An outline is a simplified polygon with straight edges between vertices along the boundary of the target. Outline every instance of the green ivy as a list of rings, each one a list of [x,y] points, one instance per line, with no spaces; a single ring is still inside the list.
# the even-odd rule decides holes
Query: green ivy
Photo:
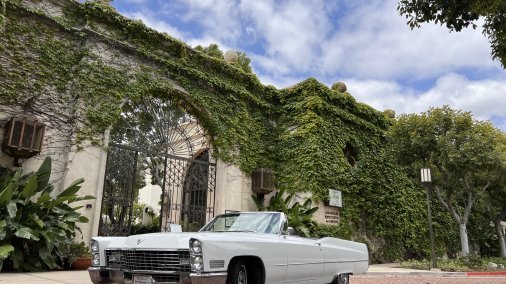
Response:
[[[383,114],[364,104],[358,102],[349,94],[333,90],[311,78],[293,87],[282,90],[262,85],[254,74],[248,74],[234,65],[206,55],[167,35],[146,27],[142,22],[128,19],[120,15],[114,8],[99,1],[80,3],[73,1],[63,4],[63,15],[56,17],[24,6],[24,1],[0,0],[0,56],[4,68],[0,68],[0,105],[22,107],[27,100],[45,101],[61,114],[62,123],[73,126],[72,137],[79,146],[88,141],[101,146],[103,132],[118,120],[124,102],[148,95],[170,98],[185,106],[186,110],[197,118],[210,135],[217,156],[227,162],[235,163],[247,174],[259,167],[271,168],[277,172],[278,187],[290,192],[311,191],[314,201],[327,201],[329,187],[343,191],[342,227],[339,232],[351,237],[373,243],[375,239],[380,239],[386,252],[381,257],[396,259],[407,253],[425,254],[426,236],[426,220],[423,193],[389,157],[384,136],[391,122]],[[346,157],[343,151],[349,144],[352,157]],[[137,65],[122,61],[131,56]],[[94,50],[97,46],[110,48],[110,50]],[[352,166],[348,159],[353,159],[356,163]]]

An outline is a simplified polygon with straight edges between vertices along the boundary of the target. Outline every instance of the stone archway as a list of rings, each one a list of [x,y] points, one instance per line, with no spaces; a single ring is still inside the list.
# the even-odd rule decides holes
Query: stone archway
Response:
[[[43,148],[51,150],[48,154],[58,161],[61,174],[55,187],[63,188],[78,178],[86,179],[80,194],[99,197],[94,201],[82,202],[80,211],[91,221],[80,226],[85,240],[97,234],[101,216],[104,185],[106,179],[107,157],[114,147],[109,147],[109,128],[116,123],[126,101],[138,101],[141,97],[166,97],[193,115],[212,137],[213,145],[201,145],[192,149],[186,157],[166,166],[179,170],[184,178],[196,153],[203,149],[214,151],[209,155],[220,159],[219,169],[227,172],[217,182],[217,213],[244,208],[249,204],[227,200],[232,194],[236,200],[249,199],[250,188],[247,173],[271,158],[269,154],[275,141],[272,137],[274,124],[271,120],[271,100],[279,92],[273,88],[263,86],[254,75],[244,73],[233,65],[208,56],[165,34],[156,32],[137,21],[133,21],[120,15],[111,7],[99,1],[22,0],[18,1],[5,0],[0,10],[0,50],[0,60],[3,64],[0,73],[1,83],[0,120],[6,111],[19,111],[27,101],[34,102],[33,110],[47,125],[47,137]],[[130,150],[132,156],[117,164],[131,166],[148,156],[164,157],[170,154],[164,147],[138,147],[144,151],[118,148],[118,152]],[[125,171],[125,183],[134,186],[139,180],[132,171]],[[114,223],[120,219],[127,220],[131,214],[128,209],[118,210]],[[172,147],[170,151],[181,157],[181,150],[193,148],[183,143]],[[183,188],[185,182],[180,179],[171,181],[174,187]],[[35,169],[38,160],[32,159],[24,164]],[[189,141],[193,137],[184,137],[186,131],[178,131],[182,141]],[[124,144],[112,139],[116,144],[135,148],[138,144]],[[118,195],[128,198],[129,193],[111,194],[119,201]]]
[[[142,204],[139,198],[148,183],[162,190],[157,203],[148,205],[155,209],[159,230],[164,231],[168,229],[168,224],[174,223],[181,224],[186,229],[203,226],[214,214],[215,166],[210,155],[210,143],[205,131],[198,121],[181,106],[169,98],[146,96],[125,103],[121,117],[112,129],[106,168],[99,227],[99,235],[130,235],[132,225],[138,221],[133,210],[135,204]]]

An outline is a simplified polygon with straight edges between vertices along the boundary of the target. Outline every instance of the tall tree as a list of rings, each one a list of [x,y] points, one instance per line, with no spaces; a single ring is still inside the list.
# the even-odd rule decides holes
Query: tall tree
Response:
[[[498,130],[489,122],[475,120],[470,113],[452,109],[446,106],[441,108],[432,108],[421,114],[402,115],[390,129],[388,134],[389,140],[400,162],[406,165],[410,165],[414,172],[423,167],[428,167],[432,169],[433,177],[433,185],[438,199],[444,208],[449,212],[459,228],[462,251],[462,256],[467,256],[469,252],[469,245],[467,231],[467,226],[473,205],[491,186],[500,183],[505,169],[504,157],[501,152],[502,132]]]
[[[506,176],[503,176],[503,180],[501,186],[490,192],[491,205],[495,207],[495,216],[494,220],[493,220],[498,238],[499,245],[500,251],[500,256],[506,259],[506,237],[502,228],[501,221],[506,221]],[[503,160],[506,160],[506,134],[503,133],[500,145],[500,149],[503,156]]]
[[[491,199],[490,205],[494,211],[494,217],[492,221],[495,227],[496,233],[498,238],[500,253],[501,258],[506,258],[506,237],[503,230],[500,222],[506,220],[506,187],[503,186],[494,190],[490,192],[490,201]]]
[[[398,11],[408,19],[408,25],[412,28],[419,27],[421,23],[433,21],[438,24],[445,25],[452,31],[459,31],[470,26],[476,28],[479,20],[484,18],[483,31],[484,35],[488,37],[492,50],[492,58],[499,60],[506,69],[506,1],[502,0],[461,0],[457,1],[437,0],[400,0],[398,7]]]
[[[195,49],[208,55],[212,57],[223,59],[224,54],[223,53],[217,44],[211,44],[207,47],[204,47],[200,45],[196,45]]]
[[[223,59],[224,53],[220,49],[218,45],[216,44],[211,44],[207,47],[204,47],[200,45],[196,45],[195,49],[208,55],[212,57]],[[250,63],[251,63],[251,59],[243,52],[237,52],[238,56],[238,60],[235,64],[246,73],[252,73],[252,69]]]

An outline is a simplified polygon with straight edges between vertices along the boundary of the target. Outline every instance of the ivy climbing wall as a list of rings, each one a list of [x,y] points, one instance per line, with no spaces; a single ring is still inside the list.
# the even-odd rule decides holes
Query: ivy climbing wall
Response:
[[[343,205],[339,230],[341,236],[367,242],[374,253],[392,259],[409,251],[420,252],[426,241],[418,236],[424,232],[423,194],[389,157],[384,135],[391,122],[380,112],[355,100],[349,93],[333,90],[311,78],[292,87],[281,90],[261,84],[257,78],[219,59],[208,57],[166,34],[152,30],[141,23],[121,16],[110,6],[100,1],[79,2],[58,0],[0,0],[0,113],[4,118],[29,109],[49,126],[43,154],[54,156],[63,180],[73,155],[92,146],[98,148],[106,146],[107,131],[118,119],[124,102],[146,96],[165,97],[179,104],[199,120],[210,136],[215,156],[224,162],[238,166],[246,176],[258,167],[271,168],[277,173],[278,187],[293,191],[310,193],[315,201],[327,201],[329,187],[343,191]],[[101,155],[95,148],[90,155]]]

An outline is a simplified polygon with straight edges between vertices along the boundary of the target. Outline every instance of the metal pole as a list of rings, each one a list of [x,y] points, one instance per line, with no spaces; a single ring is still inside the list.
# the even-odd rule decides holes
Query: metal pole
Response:
[[[171,208],[171,199],[170,192],[168,192],[166,185],[167,163],[168,158],[165,154],[164,161],[164,169],[163,173],[162,190],[161,202],[160,213],[160,232],[168,231],[166,229],[168,224],[168,220],[170,220],[170,215],[169,213]],[[165,199],[166,195],[168,197],[167,199],[169,200],[166,202],[170,204],[165,204]],[[169,214],[168,218],[165,214],[165,208],[167,208],[167,214]],[[165,228],[163,228],[163,219],[165,219]]]
[[[432,268],[437,268],[435,253],[434,236],[433,232],[432,217],[431,213],[430,196],[429,187],[428,183],[424,183],[426,190],[427,201],[428,215],[429,226],[430,234],[431,250],[432,264]]]

